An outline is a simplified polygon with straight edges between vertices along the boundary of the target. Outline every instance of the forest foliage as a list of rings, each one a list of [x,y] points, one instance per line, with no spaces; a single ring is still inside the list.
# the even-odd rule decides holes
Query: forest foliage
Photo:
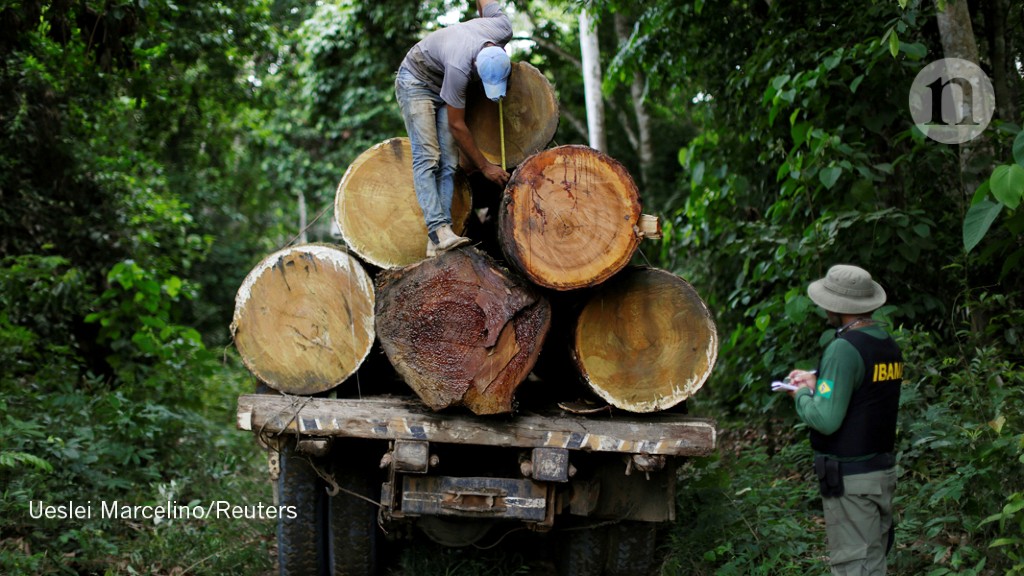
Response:
[[[906,98],[916,72],[945,53],[937,15],[959,0],[834,2],[659,0],[645,3],[589,1],[600,31],[609,152],[639,177],[646,211],[663,215],[667,234],[637,259],[678,273],[695,285],[715,315],[722,344],[714,375],[688,407],[692,413],[717,419],[724,441],[716,456],[690,461],[682,471],[678,524],[667,537],[665,574],[818,574],[825,552],[805,435],[785,398],[768,393],[768,383],[795,366],[812,366],[830,334],[803,290],[832,264],[846,261],[866,267],[887,289],[890,303],[877,314],[898,336],[908,361],[901,413],[897,546],[889,562],[897,574],[1024,574],[1024,208],[1024,84],[1024,13],[1010,0],[980,0],[967,5],[981,66],[997,85],[998,113],[979,141],[962,148],[933,142],[912,125]],[[299,204],[309,206],[310,236],[326,240],[335,185],[349,163],[369,145],[403,132],[393,93],[393,75],[407,47],[448,13],[471,14],[464,2],[355,2],[113,0],[66,2],[0,0],[0,571],[6,574],[184,572],[217,574],[267,570],[274,526],[264,523],[171,522],[150,525],[29,519],[27,503],[92,497],[147,503],[269,493],[259,452],[249,436],[233,430],[234,397],[253,386],[231,350],[227,331],[235,291],[252,264],[300,236]],[[515,58],[528,61],[549,75],[563,109],[557,144],[586,142],[575,1],[514,0]],[[651,160],[639,152],[635,84],[656,138]]]

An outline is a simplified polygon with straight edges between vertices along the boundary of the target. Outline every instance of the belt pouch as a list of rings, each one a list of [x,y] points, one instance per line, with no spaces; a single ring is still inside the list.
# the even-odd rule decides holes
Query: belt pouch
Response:
[[[843,479],[839,461],[827,458],[822,456],[817,456],[814,461],[815,472],[819,482],[819,487],[823,497],[837,497],[842,496],[844,492]]]

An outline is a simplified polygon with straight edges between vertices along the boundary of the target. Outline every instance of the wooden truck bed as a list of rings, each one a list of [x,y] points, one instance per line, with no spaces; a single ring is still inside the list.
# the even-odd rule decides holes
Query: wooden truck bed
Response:
[[[668,413],[646,414],[612,414],[580,415],[557,410],[542,414],[531,413],[485,417],[462,413],[433,412],[412,399],[382,396],[359,399],[341,399],[253,394],[239,397],[237,411],[237,428],[262,434],[298,433],[308,437],[345,437],[384,440],[415,440],[441,443],[531,448],[560,448],[585,451],[670,456],[700,456],[710,454],[716,448],[716,428],[712,420]]]

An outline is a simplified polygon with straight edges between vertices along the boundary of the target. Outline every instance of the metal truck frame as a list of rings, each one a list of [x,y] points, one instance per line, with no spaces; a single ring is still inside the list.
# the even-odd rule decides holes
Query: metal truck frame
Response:
[[[410,534],[414,525],[440,545],[460,546],[474,543],[496,525],[522,526],[562,538],[557,559],[561,575],[648,574],[655,570],[654,535],[659,526],[674,521],[676,472],[686,457],[707,455],[716,448],[716,428],[711,420],[673,413],[630,414],[605,410],[585,415],[557,408],[549,412],[483,417],[461,412],[432,412],[413,398],[384,396],[349,399],[253,394],[238,399],[237,428],[254,432],[268,448],[277,505],[292,507],[278,521],[278,553],[280,574],[376,574],[383,539]]]

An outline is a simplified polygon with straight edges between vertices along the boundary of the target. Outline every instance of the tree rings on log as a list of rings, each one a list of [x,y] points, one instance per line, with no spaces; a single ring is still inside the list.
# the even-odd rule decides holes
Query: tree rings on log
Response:
[[[363,260],[380,268],[392,268],[404,266],[422,260],[426,255],[427,231],[422,211],[417,201],[413,181],[411,144],[405,137],[389,139],[372,147],[361,154],[350,166],[339,183],[335,199],[335,218],[345,243]],[[456,172],[451,212],[453,229],[458,233],[462,233],[471,210],[471,194],[468,182],[461,172]]]
[[[533,368],[549,328],[551,311],[548,302],[530,285],[508,274],[488,256],[473,248],[462,248],[400,269],[385,271],[378,276],[376,313],[378,337],[391,363],[425,404],[435,411],[462,404],[478,415],[512,412],[514,392]]]
[[[272,388],[289,394],[314,394],[336,387],[354,373],[366,357],[375,339],[374,312],[375,295],[372,281],[359,262],[337,246],[308,244],[284,249],[268,256],[248,274],[237,293],[231,331],[242,360],[251,373]]]
[[[641,210],[638,190],[632,178],[622,165],[608,156],[586,146],[571,145],[552,148],[532,156],[516,169],[505,191],[499,215],[499,239],[504,253],[513,266],[538,285],[558,290],[568,290],[592,286],[603,282],[628,264],[642,237],[638,232]]]
[[[506,95],[502,102],[504,125],[506,167],[511,168],[518,165],[526,158],[544,149],[554,136],[559,120],[559,106],[552,86],[545,76],[536,68],[526,62],[513,62],[507,86]],[[478,147],[488,161],[501,166],[501,145],[498,104],[487,98],[480,83],[475,82],[470,84],[467,98],[466,123]]]
[[[718,341],[716,325],[706,305],[691,285],[677,276],[662,270],[631,267],[598,288],[579,315],[575,331],[574,357],[584,379],[594,392],[615,407],[633,412],[652,412],[667,409],[692,396],[704,383],[711,373],[717,357]]]

